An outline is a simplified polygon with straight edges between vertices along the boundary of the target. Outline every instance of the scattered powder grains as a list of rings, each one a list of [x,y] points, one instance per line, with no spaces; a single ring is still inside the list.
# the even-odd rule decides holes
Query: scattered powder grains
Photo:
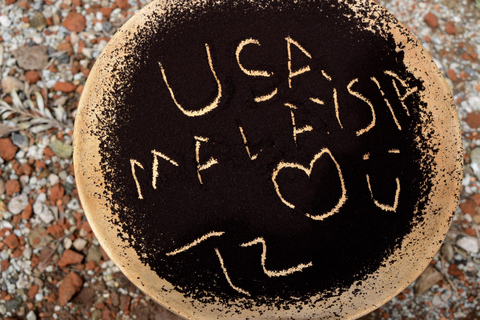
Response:
[[[425,85],[406,70],[403,51],[396,48],[395,40],[381,32],[365,31],[366,24],[345,6],[336,2],[314,1],[295,4],[257,1],[231,4],[227,2],[186,11],[171,6],[157,29],[145,28],[131,45],[137,45],[129,70],[116,70],[121,77],[115,99],[108,101],[103,116],[108,126],[98,128],[108,191],[113,193],[112,203],[117,225],[145,263],[185,294],[201,299],[216,296],[228,301],[241,297],[251,297],[261,302],[279,298],[287,302],[293,297],[307,297],[314,294],[335,295],[379,268],[422,217],[422,209],[430,189],[430,168],[435,162],[421,151],[434,148],[421,138],[421,120],[420,97]],[[153,25],[161,19],[152,14]]]

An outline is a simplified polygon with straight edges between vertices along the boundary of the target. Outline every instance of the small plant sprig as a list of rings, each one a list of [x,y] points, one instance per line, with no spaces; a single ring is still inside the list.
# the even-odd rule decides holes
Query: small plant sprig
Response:
[[[43,98],[39,92],[35,92],[36,104],[28,97],[22,102],[22,101],[18,93],[14,90],[12,90],[11,95],[12,99],[12,103],[11,105],[0,99],[0,114],[3,120],[8,119],[9,122],[19,129],[26,129],[33,133],[38,133],[53,128],[71,128],[71,124],[68,122],[67,113],[61,105],[58,105],[53,108],[53,113],[45,106]]]

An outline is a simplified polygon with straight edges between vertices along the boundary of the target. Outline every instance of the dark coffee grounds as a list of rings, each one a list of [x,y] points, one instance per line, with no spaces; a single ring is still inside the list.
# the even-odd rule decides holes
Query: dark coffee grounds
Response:
[[[164,17],[150,17],[161,21],[162,28],[154,29],[147,25],[139,37],[136,55],[125,58],[132,61],[130,71],[122,73],[115,101],[106,101],[105,122],[99,129],[107,191],[113,194],[111,206],[119,232],[134,248],[143,262],[186,295],[204,301],[217,297],[228,303],[237,298],[247,298],[246,303],[281,303],[320,294],[327,296],[337,295],[379,268],[400,244],[402,240],[422,218],[422,211],[431,188],[429,167],[435,165],[433,158],[422,153],[423,148],[434,148],[422,136],[420,125],[429,115],[421,113],[423,83],[406,71],[403,52],[388,33],[365,30],[366,23],[357,18],[349,8],[334,1],[307,1],[296,3],[263,1],[207,3],[191,11],[171,6]],[[378,8],[365,8],[365,16]]]

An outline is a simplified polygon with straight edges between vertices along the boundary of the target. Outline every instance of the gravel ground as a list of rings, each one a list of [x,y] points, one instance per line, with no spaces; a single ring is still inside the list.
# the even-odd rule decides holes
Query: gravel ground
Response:
[[[0,44],[1,94],[0,111],[9,116],[0,126],[0,263],[1,270],[0,291],[0,319],[178,319],[143,294],[124,277],[100,247],[85,218],[78,199],[72,163],[72,128],[79,97],[95,59],[118,28],[148,1],[108,0],[0,0]],[[361,319],[480,319],[480,255],[479,251],[480,209],[480,192],[478,182],[480,178],[480,58],[480,2],[473,0],[431,0],[423,1],[405,0],[397,1],[381,0],[382,4],[412,31],[429,52],[449,83],[460,115],[464,147],[465,172],[460,205],[445,243],[427,270],[417,281],[388,303]]]

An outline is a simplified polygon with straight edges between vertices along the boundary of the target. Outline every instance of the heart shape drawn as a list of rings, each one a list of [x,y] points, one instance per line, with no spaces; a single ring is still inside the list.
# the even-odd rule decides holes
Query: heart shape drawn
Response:
[[[281,193],[279,186],[276,180],[278,175],[282,169],[289,168],[293,168],[301,170],[306,173],[309,178],[316,161],[324,155],[328,155],[335,165],[336,167],[341,186],[342,193],[339,199],[333,208],[325,213],[313,215],[306,212],[306,216],[314,220],[323,220],[339,212],[340,208],[343,206],[347,199],[346,190],[345,184],[340,166],[328,148],[323,148],[319,153],[315,154],[309,165],[309,169],[297,163],[285,162],[281,161],[273,172],[272,176],[272,180],[274,184],[275,189],[281,201],[287,206],[293,209],[295,208],[295,205],[285,199]]]

